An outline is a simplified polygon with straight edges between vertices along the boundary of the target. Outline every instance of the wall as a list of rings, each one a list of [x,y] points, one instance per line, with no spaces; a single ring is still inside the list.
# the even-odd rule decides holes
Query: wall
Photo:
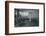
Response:
[[[5,2],[6,0],[0,0],[0,36],[6,36],[5,33]],[[46,36],[46,31],[45,33],[35,34],[30,34],[18,35],[6,35],[9,36]],[[46,4],[46,0],[11,0],[14,1],[23,1],[34,2],[45,2]],[[46,16],[46,11],[45,14]],[[10,0],[7,0],[8,1]],[[46,5],[45,4],[45,6],[46,6]],[[46,7],[45,8],[46,10]],[[45,18],[46,18],[46,17],[45,16]],[[45,20],[46,22],[46,19]],[[45,26],[46,26],[46,25],[45,24]],[[45,28],[45,30],[46,30],[46,29]]]

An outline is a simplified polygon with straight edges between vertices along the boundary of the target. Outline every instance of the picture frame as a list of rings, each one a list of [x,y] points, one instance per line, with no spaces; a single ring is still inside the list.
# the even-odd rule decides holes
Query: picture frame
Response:
[[[18,34],[34,34],[34,33],[44,33],[45,32],[45,3],[40,3],[40,2],[5,1],[5,35],[18,35]],[[34,25],[31,26],[31,25],[30,26],[29,25],[25,25],[23,26],[23,25],[20,26],[15,24],[17,24],[21,23],[22,24],[21,22],[23,22],[24,24],[29,24],[31,20],[29,21],[29,19],[28,18],[32,18],[33,17],[34,18],[34,16],[36,17],[38,17],[38,21],[40,21],[38,22],[38,25],[35,25],[36,23],[34,24],[34,22],[33,23]],[[22,17],[26,17],[26,21],[25,18],[22,18],[21,22],[19,22],[17,23],[17,21],[20,21],[20,20],[18,20],[18,16],[21,14]],[[17,17],[17,21],[16,21],[16,18],[14,17],[14,15]],[[34,15],[31,16],[31,14],[34,14]],[[16,14],[16,12],[20,12]],[[14,21],[16,21],[14,25]],[[32,13],[29,15],[29,13]],[[24,19],[24,22],[22,21]],[[32,21],[31,24],[32,24]],[[21,13],[19,14],[19,13]],[[35,15],[35,14],[37,14]],[[15,13],[15,14],[14,13]],[[19,14],[19,15],[18,14]],[[17,16],[16,15],[17,15]],[[36,15],[37,15],[37,16]],[[29,17],[28,17],[29,16]],[[31,17],[30,16],[31,16]],[[28,18],[27,18],[28,17]],[[41,18],[42,18],[42,19]],[[14,20],[15,19],[15,20]],[[27,19],[28,19],[28,20]],[[34,20],[33,20],[34,21]],[[28,21],[29,21],[29,22]],[[25,23],[26,22],[26,23]],[[27,22],[28,22],[28,23]],[[15,26],[14,26],[15,25]]]

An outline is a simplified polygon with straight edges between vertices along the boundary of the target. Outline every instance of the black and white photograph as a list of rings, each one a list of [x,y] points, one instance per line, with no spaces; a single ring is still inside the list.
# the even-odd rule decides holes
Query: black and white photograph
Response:
[[[39,9],[19,9],[15,8],[14,11],[14,13],[15,17],[14,15],[15,24],[14,22],[15,27],[30,27],[35,26],[39,26]]]

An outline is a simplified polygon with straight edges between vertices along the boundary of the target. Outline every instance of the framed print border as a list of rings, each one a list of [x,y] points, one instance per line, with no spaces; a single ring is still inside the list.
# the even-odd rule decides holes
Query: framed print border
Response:
[[[42,3],[38,2],[40,3],[36,2],[28,2],[16,1],[5,1],[5,35],[13,35],[24,34],[29,34],[40,33],[44,33],[45,31],[45,3]],[[43,6],[43,10],[44,14],[43,12],[44,16],[43,14],[44,18],[44,24],[43,22],[44,26],[43,32],[32,32],[20,33],[9,33],[9,3],[21,3],[32,4],[42,4]]]

